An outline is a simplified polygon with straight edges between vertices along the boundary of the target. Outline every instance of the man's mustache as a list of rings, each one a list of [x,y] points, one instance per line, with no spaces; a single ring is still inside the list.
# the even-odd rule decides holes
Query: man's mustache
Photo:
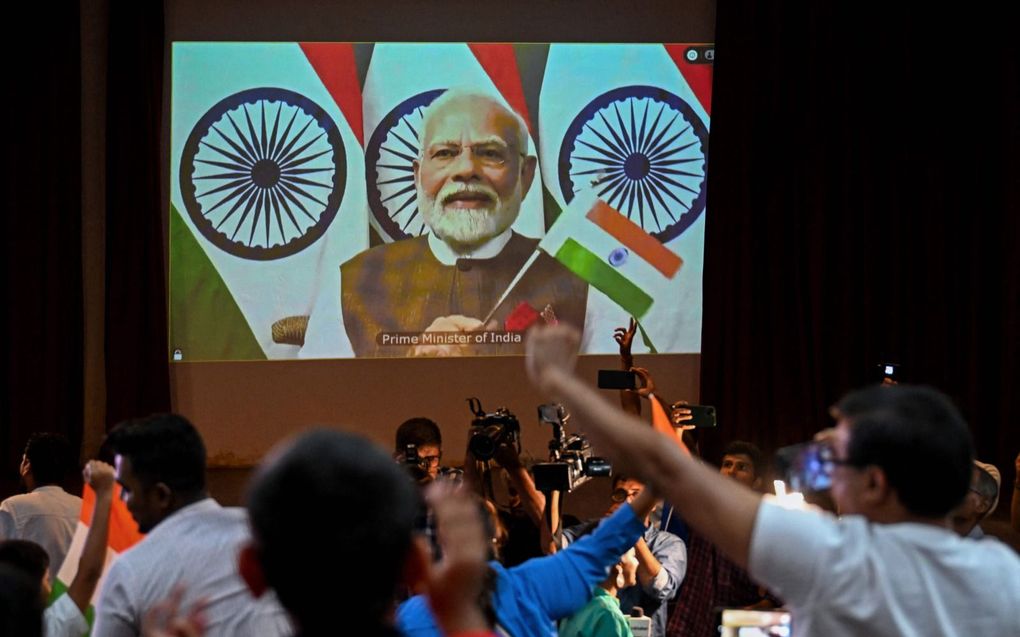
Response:
[[[452,201],[456,200],[483,197],[494,203],[498,201],[498,195],[494,189],[489,186],[482,184],[469,184],[461,183],[459,184],[449,184],[444,186],[438,194],[437,199],[441,205],[445,205]]]

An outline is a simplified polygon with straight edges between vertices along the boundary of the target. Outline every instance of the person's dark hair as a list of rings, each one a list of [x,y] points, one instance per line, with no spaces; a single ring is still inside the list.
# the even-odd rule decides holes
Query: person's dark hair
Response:
[[[67,476],[74,462],[70,441],[61,433],[34,433],[27,442],[24,453],[31,465],[31,471],[33,478],[38,485],[49,485],[61,483]]]
[[[6,635],[22,637],[43,637],[43,601],[39,582],[35,580],[23,571],[15,567],[0,563],[0,635]]]
[[[38,544],[32,541],[12,539],[0,541],[0,564],[5,564],[20,570],[35,580],[38,586],[41,586],[50,564],[50,559],[46,550]]]
[[[967,424],[949,399],[932,387],[901,385],[871,386],[847,395],[834,407],[837,415],[848,420],[851,428],[846,462],[855,467],[876,466],[882,469],[903,506],[912,514],[932,518],[945,516],[960,503],[969,489],[973,468],[973,443]]]
[[[422,506],[419,490],[403,469],[374,444],[355,435],[329,430],[315,430],[297,438],[260,468],[249,487],[247,502],[256,548],[268,585],[274,589],[281,603],[298,622],[302,635],[335,634],[337,617],[343,617],[345,631],[355,635],[379,631],[385,624],[411,544],[415,520]]]
[[[436,423],[430,419],[423,417],[417,417],[405,420],[397,429],[395,439],[395,452],[400,453],[404,452],[408,444],[413,444],[419,447],[426,445],[442,446],[442,438],[440,429]]]
[[[754,469],[755,476],[760,477],[764,475],[767,468],[765,465],[763,455],[761,451],[757,446],[750,442],[737,440],[729,443],[723,450],[722,456],[731,455],[745,455],[750,459]]]
[[[129,458],[134,472],[145,485],[150,486],[162,482],[179,495],[195,495],[205,490],[206,450],[201,437],[193,425],[185,417],[175,414],[156,414],[146,418],[128,421],[120,425],[107,437],[115,453]]]
[[[632,480],[644,483],[641,480],[631,475],[627,475],[622,473],[614,472],[611,478],[611,489],[614,490],[620,483],[631,480]]]

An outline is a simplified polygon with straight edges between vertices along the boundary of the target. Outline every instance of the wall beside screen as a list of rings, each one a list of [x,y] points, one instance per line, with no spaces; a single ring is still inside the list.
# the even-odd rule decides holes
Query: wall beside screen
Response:
[[[682,64],[688,48],[714,43],[714,2],[654,2],[633,6],[609,3],[376,2],[350,6],[327,2],[167,2],[166,31],[164,192],[171,315],[171,379],[174,408],[193,420],[207,439],[211,466],[241,468],[254,465],[271,445],[289,433],[314,424],[354,430],[390,446],[395,425],[412,416],[427,415],[442,425],[448,457],[464,448],[470,415],[465,399],[476,395],[488,411],[504,405],[520,417],[526,454],[542,459],[551,432],[538,426],[534,408],[544,400],[526,383],[521,356],[481,350],[462,358],[408,358],[404,347],[369,358],[347,348],[301,351],[317,315],[339,316],[339,289],[323,292],[321,281],[339,285],[339,264],[352,256],[400,239],[394,232],[420,233],[401,211],[373,200],[372,184],[386,181],[380,156],[386,138],[373,149],[372,137],[398,106],[419,117],[427,104],[405,103],[423,92],[418,85],[407,95],[386,95],[385,53],[404,47],[395,67],[419,82],[423,71],[413,71],[413,43],[437,42],[433,50],[465,54],[464,79],[477,75],[494,86],[493,96],[527,115],[540,183],[523,202],[515,230],[538,241],[552,225],[550,204],[565,212],[575,197],[561,169],[560,142],[553,149],[541,133],[553,117],[540,117],[548,63],[560,59],[556,44],[594,65],[602,52],[620,52],[596,43],[634,43],[633,51],[656,52],[663,64]],[[323,158],[344,152],[343,160],[321,165],[334,184],[338,164],[362,191],[354,196],[349,186],[333,214],[363,224],[346,235],[357,237],[358,246],[328,245],[328,234],[304,250],[306,282],[264,269],[280,257],[258,253],[287,242],[288,227],[299,234],[312,225],[273,223],[280,236],[272,238],[263,224],[255,228],[252,216],[229,233],[247,239],[248,256],[260,267],[259,277],[294,282],[284,288],[308,301],[306,311],[275,308],[262,318],[240,298],[281,297],[256,286],[252,292],[238,292],[249,280],[230,269],[230,243],[202,230],[201,183],[183,197],[181,162],[190,151],[188,176],[217,178],[196,168],[195,160],[215,161],[206,144],[246,112],[256,115],[251,126],[257,146],[260,128],[311,112],[283,99],[316,91],[313,103],[339,124],[341,144],[322,148]],[[670,223],[644,224],[622,190],[610,204],[678,254],[692,278],[690,303],[673,296],[656,297],[653,307],[673,309],[661,322],[649,321],[648,341],[675,338],[655,356],[638,337],[638,363],[650,369],[666,397],[697,402],[700,359],[700,271],[705,221],[704,203],[682,231],[666,237]],[[619,366],[612,352],[612,327],[625,324],[626,315],[607,293],[592,292],[606,307],[592,355],[581,357],[580,371],[594,382],[596,369]],[[323,82],[306,93],[282,86],[268,61],[296,54]],[[356,79],[360,119],[351,117],[329,82],[339,76]],[[577,115],[588,106],[594,119],[602,107],[586,99],[565,118],[557,139],[591,130]],[[350,74],[323,68],[314,47],[301,45],[315,43],[319,53],[349,52]],[[539,320],[542,304],[515,313],[516,303],[501,318],[500,332],[511,333],[517,319]],[[707,128],[711,82],[709,63],[706,95],[684,94],[684,103],[694,103]],[[195,98],[218,71],[235,83],[222,91]],[[492,60],[504,54],[517,67],[516,88],[507,89],[499,61]],[[637,95],[623,120],[650,114],[651,98]],[[193,279],[194,271],[211,268],[221,274],[214,285]],[[239,136],[226,132],[222,147],[243,160],[226,139],[246,149]],[[251,210],[281,211],[284,204],[251,202]],[[295,193],[313,220],[323,212]],[[224,210],[241,201],[235,221],[247,205],[240,195],[223,206]],[[648,74],[648,63],[641,62],[625,74]],[[660,198],[647,190],[642,195],[661,207]],[[280,89],[272,94],[246,92],[265,87]],[[221,313],[224,298],[233,299],[226,317]],[[215,60],[236,57],[217,71]],[[250,74],[249,86],[237,79],[241,72]],[[237,340],[237,325],[251,330]],[[544,70],[536,75],[528,69],[536,63]],[[220,178],[219,186],[231,186],[231,178]],[[672,55],[662,43],[677,43]],[[596,174],[608,186],[612,175]],[[189,82],[200,90],[181,90]]]

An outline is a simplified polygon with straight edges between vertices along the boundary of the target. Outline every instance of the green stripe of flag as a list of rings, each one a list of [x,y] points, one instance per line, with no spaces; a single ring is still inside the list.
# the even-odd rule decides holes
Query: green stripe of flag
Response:
[[[55,579],[52,584],[51,594],[47,602],[47,606],[53,603],[58,597],[68,592],[68,586],[58,579]],[[95,611],[94,607],[90,604],[85,613],[84,614],[91,631],[91,628],[94,623]]]
[[[267,358],[228,287],[180,215],[176,207],[171,204],[170,217],[170,319],[170,348],[182,350],[183,360],[263,360]]]
[[[567,238],[555,255],[556,259],[581,278],[601,291],[629,313],[636,318],[642,317],[652,305],[653,299],[640,288],[595,254],[573,239]]]

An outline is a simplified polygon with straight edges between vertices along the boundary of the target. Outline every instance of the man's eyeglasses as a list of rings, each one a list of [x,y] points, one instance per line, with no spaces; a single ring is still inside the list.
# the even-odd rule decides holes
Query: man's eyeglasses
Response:
[[[639,495],[641,491],[637,489],[628,491],[628,490],[621,488],[617,488],[611,494],[611,500],[615,503],[622,503],[631,499]]]
[[[503,167],[515,154],[511,147],[498,143],[486,142],[465,146],[454,144],[441,144],[432,146],[426,150],[425,159],[429,162],[438,166],[445,166],[453,163],[467,148],[476,161],[487,167]],[[523,158],[524,153],[516,153]]]
[[[431,456],[419,456],[419,462],[424,465],[430,467],[435,467],[439,465],[441,460],[441,455],[433,455]]]

